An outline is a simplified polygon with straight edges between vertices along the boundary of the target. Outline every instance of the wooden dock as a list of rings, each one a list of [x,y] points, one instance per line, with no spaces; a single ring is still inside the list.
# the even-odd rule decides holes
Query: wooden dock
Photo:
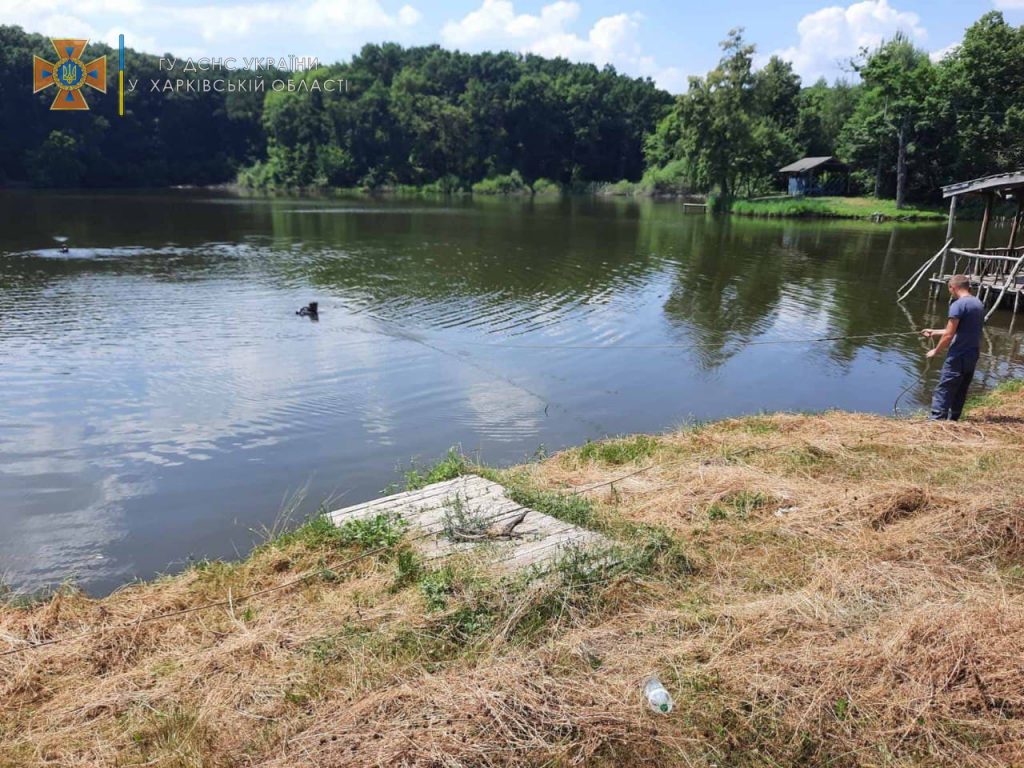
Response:
[[[575,526],[521,505],[509,498],[503,486],[475,475],[466,475],[447,481],[432,484],[418,490],[400,493],[334,511],[329,516],[337,526],[351,520],[366,519],[382,514],[397,515],[408,525],[408,534],[427,560],[464,552],[478,551],[493,560],[499,567],[512,571],[531,566],[551,565],[570,548],[610,546],[609,540],[597,533]],[[452,532],[452,520],[468,519],[485,523],[476,530]]]
[[[988,308],[986,320],[1000,307],[1005,306],[1015,313],[1021,309],[1021,295],[1024,291],[1024,247],[1017,245],[1018,234],[1024,219],[1024,170],[943,186],[943,197],[950,199],[950,204],[945,245],[931,258],[922,264],[897,291],[897,301],[903,301],[928,274],[926,282],[933,297],[943,296],[944,287],[953,275],[963,275],[967,277],[975,294]],[[985,206],[976,247],[953,247],[957,200],[964,195],[984,196]],[[1008,244],[1002,247],[993,247],[987,244],[994,205],[998,200],[1017,202],[1017,212],[1011,219]]]

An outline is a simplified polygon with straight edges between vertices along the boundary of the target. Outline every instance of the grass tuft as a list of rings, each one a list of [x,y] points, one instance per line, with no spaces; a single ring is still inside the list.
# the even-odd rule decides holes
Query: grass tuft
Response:
[[[407,490],[417,490],[431,484],[453,479],[469,472],[470,466],[469,460],[462,453],[458,447],[451,447],[445,457],[432,466],[424,469],[414,466],[405,473],[405,484]]]
[[[577,454],[580,461],[596,461],[616,466],[632,463],[652,457],[659,446],[657,438],[646,435],[637,435],[627,438],[597,442],[588,442],[578,449]]]

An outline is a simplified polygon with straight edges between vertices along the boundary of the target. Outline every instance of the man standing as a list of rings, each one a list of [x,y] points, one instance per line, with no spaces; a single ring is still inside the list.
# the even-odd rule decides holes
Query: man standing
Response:
[[[970,281],[966,275],[955,275],[948,281],[948,288],[953,300],[949,307],[948,321],[945,329],[924,329],[921,334],[927,338],[940,335],[939,343],[926,354],[931,359],[949,346],[949,349],[933,399],[930,418],[934,420],[959,420],[980,352],[981,337],[985,314],[984,304],[970,293]]]

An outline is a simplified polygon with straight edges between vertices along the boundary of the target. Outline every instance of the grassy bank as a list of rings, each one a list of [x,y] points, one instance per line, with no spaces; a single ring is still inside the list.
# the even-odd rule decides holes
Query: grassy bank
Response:
[[[1024,753],[1024,500],[1018,486],[1024,466],[1024,388],[1009,386],[976,403],[964,424],[934,424],[836,412],[817,415],[763,415],[584,446],[523,467],[482,471],[508,484],[519,502],[605,533],[620,544],[616,566],[571,554],[551,577],[500,578],[472,558],[432,565],[419,559],[396,521],[384,519],[338,530],[319,518],[264,545],[243,562],[199,564],[182,574],[94,600],[68,590],[39,605],[0,611],[0,649],[18,646],[17,638],[69,640],[0,660],[0,766],[200,766],[553,765],[819,766],[1020,765]],[[654,670],[676,698],[673,714],[655,717],[641,703],[640,680]],[[454,454],[436,468],[409,476],[414,487],[474,468]],[[126,627],[125,623],[213,600],[228,601],[217,609]],[[299,584],[239,604],[230,598],[294,581]]]
[[[910,206],[897,210],[895,201],[864,197],[842,197],[796,198],[781,197],[772,199],[752,200],[738,200],[732,203],[731,212],[740,215],[760,217],[798,218],[802,217],[867,219],[877,217],[888,219],[915,221],[942,220],[946,215],[940,211]]]

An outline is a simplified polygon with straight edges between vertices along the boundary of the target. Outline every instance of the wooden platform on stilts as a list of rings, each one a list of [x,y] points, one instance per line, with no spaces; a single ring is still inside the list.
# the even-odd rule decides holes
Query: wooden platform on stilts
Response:
[[[897,291],[897,300],[902,302],[931,271],[926,282],[935,296],[941,295],[943,288],[953,275],[965,275],[970,282],[972,290],[988,307],[986,320],[1002,305],[1016,312],[1021,308],[1021,295],[1024,291],[1024,247],[1017,245],[1018,234],[1024,219],[1024,169],[945,186],[942,190],[944,197],[950,199],[950,205],[945,244],[936,255],[923,263]],[[981,196],[986,200],[977,247],[953,247],[957,200],[964,195]],[[1012,200],[1017,203],[1017,210],[1010,220],[1009,240],[1005,247],[989,247],[988,240],[995,202]]]
[[[531,566],[553,565],[568,549],[609,546],[611,542],[599,534],[520,505],[508,496],[504,486],[475,475],[466,475],[447,481],[432,484],[418,490],[400,493],[331,512],[330,517],[337,526],[351,520],[368,519],[381,514],[396,515],[407,524],[409,537],[428,560],[463,552],[478,552],[492,559],[498,567],[512,571]],[[458,521],[472,521],[472,525],[460,527]]]

